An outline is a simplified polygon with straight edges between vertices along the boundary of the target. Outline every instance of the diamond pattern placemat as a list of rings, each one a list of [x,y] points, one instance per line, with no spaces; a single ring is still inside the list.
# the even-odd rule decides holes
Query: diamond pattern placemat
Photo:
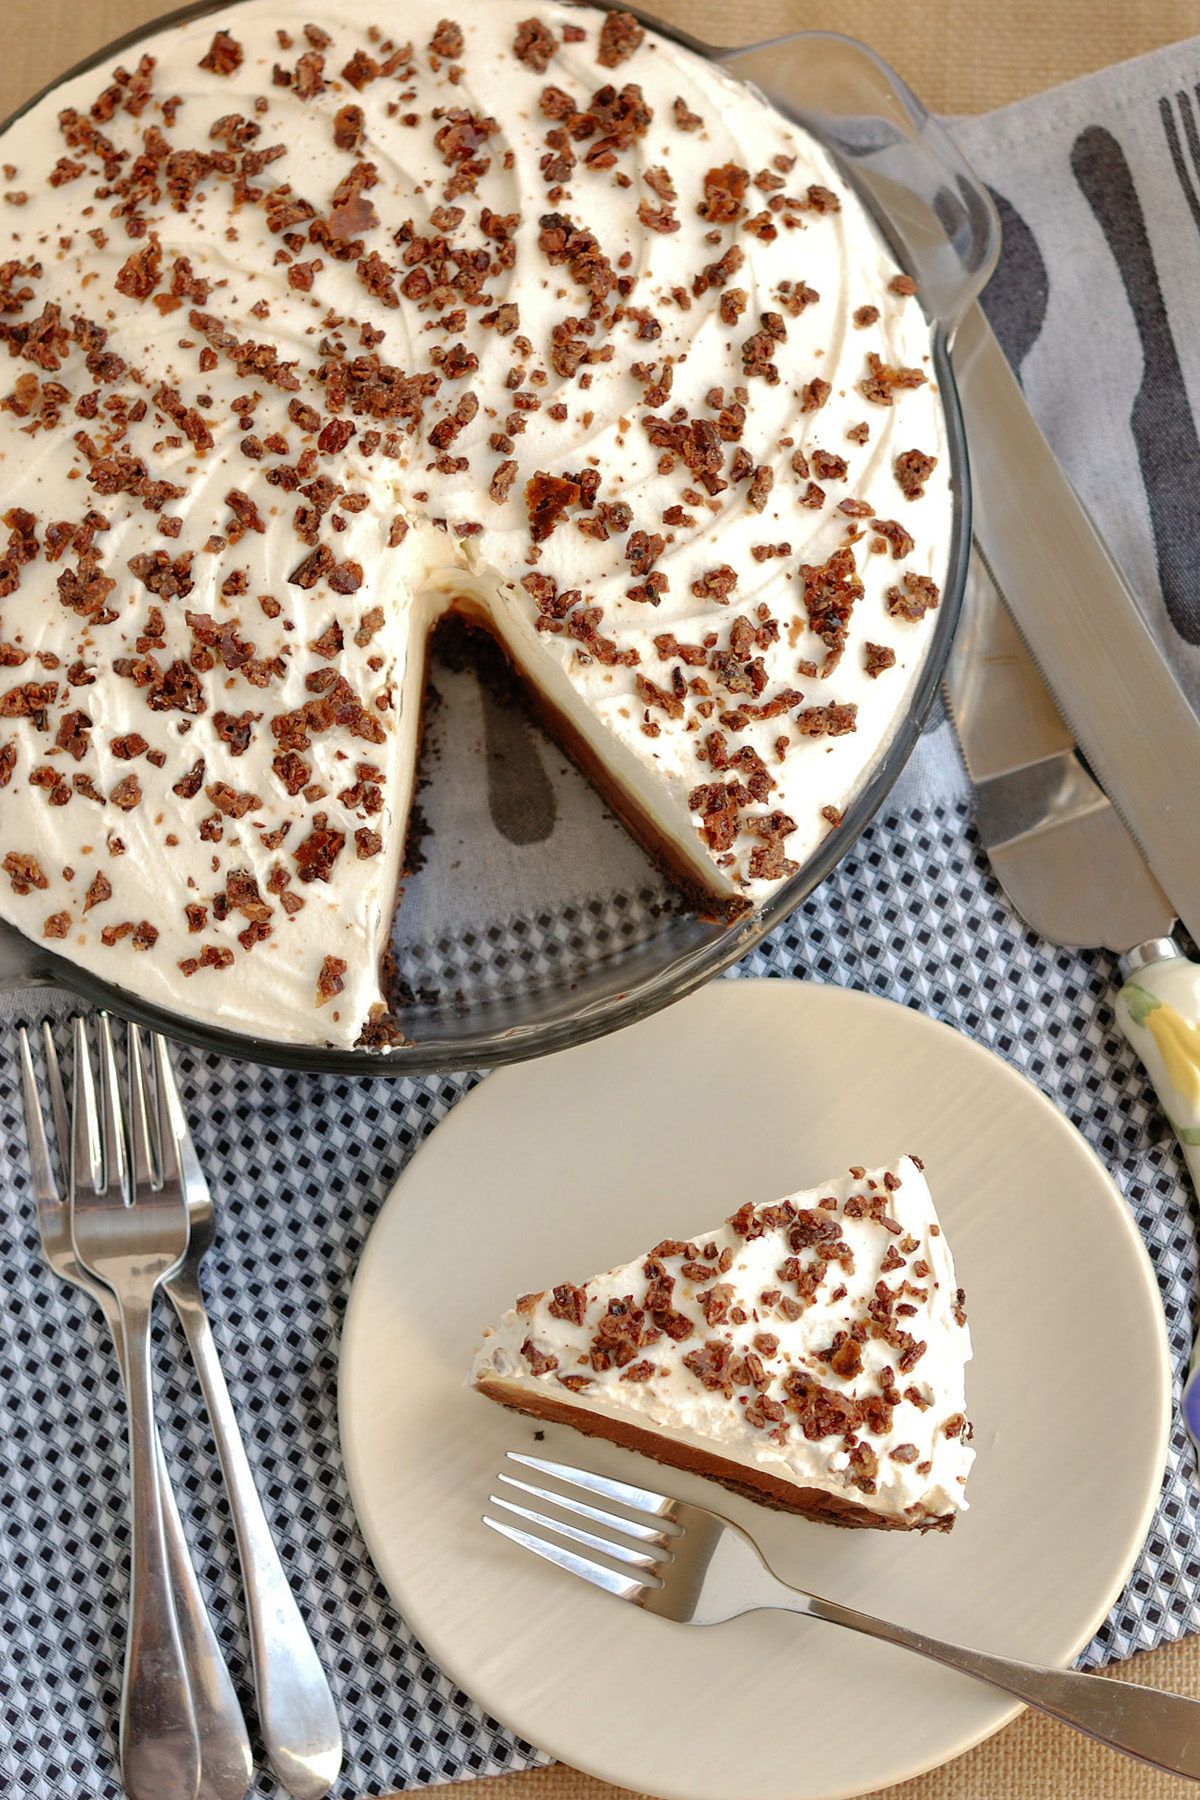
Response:
[[[372,1220],[411,1153],[478,1076],[359,1082],[260,1068],[180,1050],[176,1056],[186,1108],[221,1210],[222,1236],[205,1269],[217,1341],[270,1519],[337,1694],[348,1749],[335,1800],[530,1767],[545,1759],[487,1717],[428,1661],[374,1577],[350,1507],[337,1445],[335,1408],[338,1329],[354,1269]],[[876,992],[945,1020],[1021,1068],[1078,1126],[1119,1180],[1152,1252],[1168,1320],[1178,1383],[1187,1362],[1197,1270],[1196,1214],[1176,1150],[1143,1074],[1111,1021],[1112,960],[1106,953],[1053,950],[1019,924],[996,889],[961,801],[889,814],[870,828],[819,892],[732,973],[831,981]],[[0,1790],[51,1800],[75,1793],[120,1800],[112,1762],[127,1576],[125,1449],[118,1377],[98,1318],[85,1298],[47,1275],[38,1251],[10,1030],[0,1068],[0,1146],[5,1194],[0,1214],[0,1400],[4,1413],[4,1497],[0,1505]],[[202,1402],[175,1323],[161,1307],[157,1353],[161,1430],[210,1610],[249,1714],[253,1700],[233,1538]],[[1090,1667],[1200,1628],[1198,1506],[1187,1439],[1177,1426],[1156,1524],[1126,1591],[1082,1660]],[[536,926],[522,919],[479,948],[503,967]],[[4,1004],[8,1018],[39,1019],[44,995],[20,995]],[[260,1769],[253,1793],[276,1795],[274,1780]]]

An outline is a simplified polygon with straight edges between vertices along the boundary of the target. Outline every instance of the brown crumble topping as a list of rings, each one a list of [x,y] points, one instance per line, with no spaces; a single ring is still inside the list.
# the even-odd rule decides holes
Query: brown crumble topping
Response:
[[[599,36],[597,60],[605,68],[614,68],[630,57],[643,41],[645,34],[643,27],[630,13],[611,12],[607,15]]]
[[[889,407],[893,405],[895,391],[914,388],[924,384],[928,378],[920,370],[886,365],[877,353],[871,351],[868,355],[869,375],[858,384],[863,396],[876,404]]]
[[[199,66],[216,74],[227,76],[236,72],[243,62],[243,51],[240,43],[222,29],[215,33],[209,50],[201,60]]]
[[[894,472],[899,486],[907,499],[916,500],[924,496],[926,483],[937,462],[937,458],[926,454],[917,449],[912,449],[897,456],[894,463]]]
[[[930,578],[910,571],[903,575],[903,589],[895,586],[889,588],[885,596],[887,609],[890,615],[914,622],[923,618],[927,611],[937,608],[940,600],[940,591],[937,584]]]
[[[537,73],[544,73],[550,61],[557,51],[558,43],[552,32],[538,19],[532,17],[518,23],[513,46],[514,55]]]
[[[323,1006],[344,989],[344,977],[348,966],[345,960],[330,955],[325,957],[317,981],[317,1006]]]

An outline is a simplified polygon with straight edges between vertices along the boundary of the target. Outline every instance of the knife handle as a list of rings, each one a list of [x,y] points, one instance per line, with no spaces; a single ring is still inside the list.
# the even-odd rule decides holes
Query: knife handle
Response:
[[[1150,1075],[1166,1117],[1176,1133],[1195,1186],[1200,1194],[1200,965],[1183,956],[1169,937],[1141,946],[1122,962],[1126,979],[1115,999],[1117,1021]]]

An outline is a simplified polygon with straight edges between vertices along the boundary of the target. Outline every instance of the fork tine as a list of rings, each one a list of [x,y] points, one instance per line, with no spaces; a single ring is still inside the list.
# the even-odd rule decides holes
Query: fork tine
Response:
[[[669,1497],[612,1479],[599,1476],[579,1468],[511,1451],[507,1453],[510,1459],[574,1486],[580,1487],[638,1511],[669,1517],[675,1502]]]
[[[123,1196],[128,1200],[127,1163],[125,1125],[110,1017],[107,1013],[101,1013],[99,1020],[100,1107],[103,1157],[107,1185],[119,1184]]]
[[[161,1059],[159,1065],[159,1078],[160,1092],[165,1094],[171,1123],[172,1133],[185,1190],[189,1196],[208,1194],[207,1182],[188,1123],[172,1062],[169,1046],[159,1033],[156,1038],[156,1049],[161,1047]]]
[[[652,1526],[622,1518],[615,1514],[586,1504],[570,1496],[557,1494],[501,1472],[497,1480],[537,1499],[545,1501],[576,1515],[619,1531],[625,1535],[647,1543],[653,1543],[664,1549],[669,1547],[669,1540],[666,1534]]]
[[[73,1022],[74,1066],[73,1097],[73,1126],[70,1185],[73,1194],[86,1180],[98,1196],[105,1192],[95,1089],[85,1020],[77,1015]]]
[[[604,1568],[562,1547],[553,1544],[484,1514],[483,1522],[501,1535],[599,1588],[622,1599],[637,1600],[645,1593],[645,1584],[635,1579]]]
[[[128,1028],[128,1073],[130,1096],[131,1173],[135,1189],[142,1189],[156,1183],[156,1162],[152,1138],[151,1119],[147,1090],[147,1074],[141,1028],[131,1023]]]
[[[60,1065],[50,1020],[43,1020],[43,1049],[46,1065],[52,1116],[54,1124],[60,1174],[64,1181],[68,1178],[70,1166],[70,1126]]]
[[[174,1082],[165,1039],[158,1032],[152,1037],[157,1103],[157,1137],[160,1177],[163,1182],[182,1180],[176,1121],[172,1116],[171,1097]]]
[[[563,1521],[558,1521],[492,1493],[489,1497],[489,1503],[526,1520],[545,1531],[551,1531],[563,1538],[633,1567],[653,1571],[658,1567],[659,1560],[646,1552],[604,1538]]]
[[[39,1207],[60,1204],[60,1197],[53,1173],[28,1036],[25,1027],[19,1027],[21,1058],[23,1111],[31,1162],[35,1198]]]

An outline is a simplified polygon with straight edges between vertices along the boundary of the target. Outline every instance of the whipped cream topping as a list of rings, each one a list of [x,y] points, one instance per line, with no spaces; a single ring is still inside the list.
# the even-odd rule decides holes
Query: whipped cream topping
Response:
[[[492,1397],[535,1410],[543,1394],[596,1417],[635,1425],[795,1485],[816,1489],[915,1528],[965,1510],[964,1484],[973,1458],[964,1398],[964,1364],[972,1355],[962,1296],[923,1172],[916,1160],[905,1156],[885,1170],[858,1170],[769,1206],[745,1206],[718,1230],[660,1244],[644,1256],[583,1282],[523,1297],[485,1337],[470,1374]]]
[[[622,16],[552,5],[437,5],[246,3],[150,36],[122,68],[65,83],[5,133],[0,278],[0,465],[9,538],[0,573],[0,914],[72,960],[168,1009],[265,1039],[343,1044],[395,1040],[380,988],[411,800],[427,631],[450,606],[485,622],[675,869],[729,918],[773,892],[836,824],[910,704],[944,574],[952,506],[944,424],[924,314],[862,209],[816,143],[719,70]]]

